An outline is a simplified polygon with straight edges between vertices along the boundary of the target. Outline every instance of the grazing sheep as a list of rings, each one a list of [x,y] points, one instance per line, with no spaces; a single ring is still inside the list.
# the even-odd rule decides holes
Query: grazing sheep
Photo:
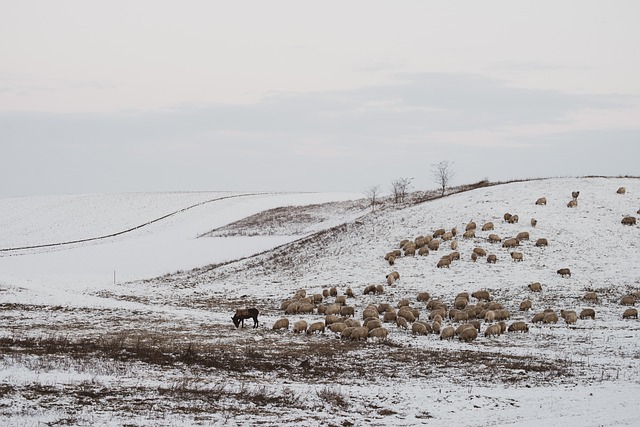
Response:
[[[530,237],[528,232],[524,231],[519,233],[518,233],[516,237],[517,240],[529,240]]]
[[[441,237],[442,240],[444,241],[448,241],[453,239],[453,234],[450,232],[445,232]]]
[[[443,315],[437,314],[433,316],[434,317],[429,316],[430,320],[433,320],[434,323],[442,323],[443,319]]]
[[[304,333],[307,331],[308,325],[306,321],[304,320],[300,320],[294,323],[293,332],[296,333]]]
[[[323,289],[322,293],[323,297],[324,298],[328,298],[330,295],[330,293],[329,289]]]
[[[456,298],[453,305],[456,310],[460,310],[465,308],[469,302],[469,300],[464,298]]]
[[[371,317],[378,318],[379,316],[377,309],[369,308],[368,308],[363,311],[363,315],[362,318],[365,319]]]
[[[494,229],[494,224],[491,222],[486,222],[482,227],[482,231],[489,231]]]
[[[624,187],[619,187],[617,191],[617,194],[625,194],[626,192],[626,188]]]
[[[464,323],[460,325],[455,329],[455,335],[458,336],[462,333],[462,331],[468,328],[471,329],[476,329],[475,326],[470,323]]]
[[[466,226],[465,231],[474,230],[478,227],[477,226],[475,222],[471,221]]]
[[[472,293],[471,296],[479,300],[490,301],[491,301],[491,297],[489,292],[485,290],[479,290]]]
[[[418,251],[418,255],[420,256],[424,256],[429,255],[429,250],[427,246],[422,246]]]
[[[440,334],[441,330],[441,322],[433,322],[432,327],[432,332],[435,334]]]
[[[430,299],[426,306],[427,310],[434,310],[440,308],[444,308],[442,309],[448,310],[448,309],[447,305],[443,302],[439,300],[435,299]]]
[[[505,213],[503,217],[505,222],[508,222],[512,215],[509,213]]]
[[[459,337],[460,341],[469,342],[470,342],[476,339],[478,335],[478,333],[477,329],[473,328],[466,328],[460,333]]]
[[[511,215],[511,216],[508,221],[508,223],[513,224],[518,223],[519,219],[518,215],[516,213],[515,215]]]
[[[377,284],[375,287],[375,294],[378,295],[384,294],[384,286],[381,284]]]
[[[430,320],[435,320],[437,316],[440,316],[442,318],[447,316],[447,310],[444,308],[437,308],[430,312],[429,317]]]
[[[572,208],[577,207],[577,201],[576,199],[572,199],[567,204],[567,206],[568,208]]]
[[[435,239],[428,243],[427,248],[431,251],[437,251],[439,248],[440,240]]]
[[[502,240],[499,235],[495,234],[490,234],[488,237],[488,241],[491,243],[498,243]]]
[[[397,320],[397,313],[394,311],[388,311],[390,312],[385,312],[383,318],[383,322],[388,323],[393,322]]]
[[[298,310],[301,304],[296,301],[287,305],[285,310],[285,314],[294,314],[298,313]]]
[[[478,257],[477,253],[473,252],[471,254],[471,259],[473,262],[477,262],[476,261]]]
[[[572,197],[573,199],[577,199],[579,195],[580,192],[578,191],[573,191],[572,193]]]
[[[455,260],[459,260],[460,258],[460,253],[457,251],[453,251],[455,252],[451,252],[448,256],[452,261]]]
[[[503,243],[502,247],[505,248],[514,248],[518,246],[519,245],[519,241],[515,238],[509,238],[511,239],[506,239]]]
[[[355,315],[355,308],[352,306],[342,306],[340,310],[340,315],[346,317],[350,317],[348,316],[354,317]]]
[[[484,316],[485,323],[491,323],[495,321],[495,312],[491,310],[487,310]]]
[[[533,292],[540,292],[542,291],[542,287],[540,283],[539,282],[535,282],[528,285],[528,289],[532,291]]]
[[[428,333],[426,326],[422,323],[418,322],[414,322],[412,325],[412,335],[427,335]]]
[[[398,302],[397,307],[399,308],[406,307],[410,306],[410,301],[407,299],[402,299]]]
[[[623,314],[623,319],[633,318],[638,319],[638,310],[635,308],[629,308],[625,310]]]
[[[414,245],[418,248],[420,248],[426,245],[427,243],[424,237],[425,236],[419,236],[414,239]]]
[[[343,320],[343,318],[341,316],[334,314],[330,315],[326,315],[325,318],[325,325],[327,325],[327,326],[334,323],[342,322]]]
[[[382,322],[378,319],[372,319],[362,325],[367,328],[370,331],[376,328],[382,327]]]
[[[571,311],[572,312],[565,313],[563,317],[567,325],[568,324],[575,324],[577,321],[577,315],[575,312]]]
[[[368,336],[371,338],[376,338],[380,340],[387,340],[388,336],[388,330],[383,327],[379,327],[372,330],[370,330]]]
[[[511,332],[528,332],[529,330],[528,326],[525,322],[521,321],[517,321],[508,326],[508,331]]]
[[[398,317],[396,320],[396,324],[398,328],[401,328],[408,329],[408,324],[407,320],[403,317]]]
[[[411,323],[415,322],[416,319],[412,311],[407,309],[408,310],[399,310],[397,314],[398,318],[402,318],[406,320],[407,322]]]
[[[580,319],[584,319],[588,317],[589,317],[593,320],[595,320],[595,310],[590,308],[589,308],[581,310],[580,315],[579,314]]]
[[[497,302],[491,302],[486,306],[484,307],[488,310],[498,310],[503,309],[503,305]]]
[[[312,299],[314,304],[318,304],[322,302],[323,300],[323,295],[319,293],[317,293],[312,295]]]
[[[349,298],[354,298],[355,296],[352,289],[351,288],[347,288],[345,292],[345,295]]]
[[[312,334],[316,332],[323,333],[325,332],[325,323],[321,321],[317,321],[310,324],[307,330],[308,335]]]
[[[448,326],[443,329],[442,330],[440,334],[440,340],[447,339],[452,339],[455,335],[455,330],[452,326]]]
[[[306,296],[306,290],[304,289],[299,289],[300,290],[296,291],[296,294],[294,295],[300,298],[305,298]]]
[[[456,250],[458,246],[458,242],[455,240],[453,241],[452,241],[450,246],[452,250]]]
[[[459,299],[462,298],[467,300],[468,301],[470,300],[471,296],[472,295],[467,292],[461,292],[456,295],[455,299]]]
[[[347,324],[346,324],[342,322],[339,322],[328,325],[328,327],[332,332],[337,333],[342,333],[344,329],[348,328]]]
[[[490,263],[494,263],[494,265],[497,261],[497,256],[494,254],[489,254],[487,257],[487,262]]]
[[[346,295],[340,295],[335,298],[335,302],[336,304],[345,305],[346,303]]]
[[[537,205],[545,205],[547,204],[547,200],[546,197],[541,197],[537,199],[535,203]]]
[[[531,320],[531,323],[542,323],[544,320],[544,318],[547,313],[543,312],[539,312],[534,315]]]
[[[501,321],[502,320],[506,320],[510,319],[511,316],[509,310],[503,309],[496,309],[498,310],[493,310],[495,314],[495,320]]]
[[[631,216],[627,216],[623,218],[621,222],[624,225],[628,225],[632,226],[636,225],[637,220],[636,219],[635,217]],[[637,212],[640,213],[640,211]]]
[[[463,238],[468,239],[475,238],[475,231],[473,230],[468,230],[463,233]]]
[[[395,311],[390,305],[389,303],[380,303],[376,308],[380,314],[384,313],[390,310],[393,311]]]
[[[486,251],[483,248],[477,247],[473,249],[473,252],[477,254],[478,256],[483,257],[487,255]]]
[[[324,314],[326,313],[326,309],[327,307],[323,304],[319,304],[317,307],[317,313],[320,314]]]
[[[440,237],[441,236],[446,233],[446,230],[443,228],[439,229],[438,229],[432,234],[432,238],[436,239]]]
[[[523,253],[521,252],[511,252],[510,254],[513,260],[516,261],[523,261]]]
[[[454,226],[451,230],[452,235],[455,237],[457,234],[457,228],[455,227]]]
[[[587,292],[583,297],[584,300],[591,301],[598,301],[597,293],[595,292]]]
[[[430,297],[430,296],[429,292],[419,292],[417,296],[417,301],[420,302],[425,302],[429,301]]]
[[[353,318],[347,318],[349,319],[345,319],[344,322],[348,327],[358,327],[362,326],[361,322],[357,319]]]
[[[501,335],[502,332],[501,327],[499,324],[495,324],[490,326],[485,330],[485,337],[497,336]]]
[[[391,266],[395,265],[395,261],[396,259],[394,255],[392,255],[387,258],[387,260],[389,265]]]
[[[340,304],[332,304],[328,306],[327,306],[325,310],[325,314],[328,315],[337,315],[339,314],[342,307]]]
[[[350,338],[350,337],[352,333],[355,329],[356,327],[347,326],[347,327],[342,330],[341,334],[341,338],[346,339]]]
[[[412,245],[405,247],[404,254],[406,256],[415,256],[416,251],[416,247],[415,245]]]
[[[457,313],[456,312],[454,319],[455,322],[466,322],[469,320],[469,316],[467,312],[461,311]]]
[[[394,276],[390,274],[386,276],[387,283],[388,285],[392,285],[395,281],[395,276]],[[373,289],[373,290],[375,294],[375,285]]]
[[[557,269],[557,274],[561,275],[561,277],[571,276],[571,272],[569,268],[562,268],[558,270]]]
[[[272,329],[275,330],[283,329],[288,330],[289,326],[289,320],[286,318],[281,318],[275,322]]]
[[[536,240],[535,246],[539,247],[544,246],[548,246],[548,240],[545,238],[540,238]]]
[[[519,308],[520,311],[526,311],[531,309],[532,307],[532,301],[528,299],[521,302]]]
[[[355,341],[366,340],[368,336],[369,332],[369,330],[365,327],[357,327],[359,328],[354,328],[349,337],[350,339]]]
[[[338,291],[336,287],[332,287],[331,289],[330,287],[330,296],[335,297],[338,295]]]
[[[627,296],[623,296],[620,301],[620,305],[635,305],[636,301],[636,297],[632,295],[625,295]]]
[[[451,260],[449,257],[443,257],[438,261],[437,266],[437,268],[441,268],[445,267],[450,268]]]
[[[537,220],[535,218],[531,218],[530,223],[532,225],[530,226],[535,228],[537,225]]]
[[[364,295],[367,295],[371,293],[375,293],[375,285],[373,284],[366,286],[363,292]],[[387,277],[388,279],[388,276]]]

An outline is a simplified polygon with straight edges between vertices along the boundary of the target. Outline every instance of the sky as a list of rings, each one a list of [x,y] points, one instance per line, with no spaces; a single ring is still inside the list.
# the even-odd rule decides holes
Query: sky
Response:
[[[88,193],[158,191],[334,191],[363,192],[376,185],[388,192],[394,179],[412,177],[413,190],[436,189],[432,165],[441,161],[452,162],[453,184],[544,177],[599,175],[640,175],[640,25],[640,1],[474,1],[234,1],[19,1],[0,1],[0,197]]]

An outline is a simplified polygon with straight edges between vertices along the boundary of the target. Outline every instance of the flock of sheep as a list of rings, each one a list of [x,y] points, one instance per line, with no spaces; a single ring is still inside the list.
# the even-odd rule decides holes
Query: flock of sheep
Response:
[[[289,330],[291,325],[294,333],[312,334],[330,332],[339,335],[342,339],[363,340],[371,338],[386,340],[391,326],[405,330],[414,335],[438,334],[441,340],[456,338],[467,342],[475,340],[484,328],[484,337],[495,337],[507,332],[529,332],[529,324],[520,320],[506,324],[511,318],[511,311],[493,298],[489,291],[481,289],[472,293],[461,292],[451,302],[432,298],[428,292],[420,292],[415,296],[415,300],[403,299],[395,303],[362,304],[357,308],[355,303],[358,299],[352,289],[348,288],[341,294],[335,286],[309,295],[303,288],[283,302],[280,308],[287,315],[319,315],[318,320],[310,322],[301,319],[291,323],[286,316],[274,322],[273,330]],[[403,240],[399,244],[399,248],[387,253],[384,258],[391,267],[402,257],[429,255],[447,245],[453,250],[440,258],[436,265],[439,268],[448,267],[461,257],[458,247],[456,227],[449,230],[439,229],[429,235]],[[579,311],[547,308],[530,316],[529,323],[555,324],[562,318],[567,325],[575,324],[580,319],[596,319],[596,311],[592,308],[586,308]],[[513,261],[523,261],[524,255],[516,249],[530,239],[529,232],[523,231],[510,238],[504,239],[492,232],[486,239],[489,245],[501,244]],[[476,246],[469,255],[473,262],[485,257],[488,263],[496,263],[498,255]],[[381,296],[385,294],[385,286],[381,283],[365,286],[361,295],[373,294]],[[470,222],[462,235],[462,239],[476,239],[477,224]],[[523,316],[534,308],[532,301],[528,296],[522,301],[517,309]],[[633,306],[640,295],[638,291],[621,298],[620,305]],[[622,313],[622,319],[638,319],[638,310],[631,306]],[[386,285],[394,285],[401,277],[396,270],[386,276]],[[599,300],[596,292],[588,292],[581,298],[588,303],[594,303]],[[518,224],[519,216],[507,213],[502,218],[507,224]],[[542,285],[538,282],[527,285],[527,291],[533,293],[542,292]],[[567,207],[576,208],[579,192],[574,191]],[[556,273],[564,277],[571,277],[570,268],[559,268]],[[535,243],[535,247],[546,247],[549,243],[546,238],[538,238]],[[484,232],[494,231],[494,223],[486,222],[480,229]],[[636,217],[626,216],[621,224],[636,225]],[[548,201],[542,196],[535,203],[544,207]],[[535,228],[538,222],[532,217],[529,224]],[[616,193],[626,194],[625,188],[621,187]]]

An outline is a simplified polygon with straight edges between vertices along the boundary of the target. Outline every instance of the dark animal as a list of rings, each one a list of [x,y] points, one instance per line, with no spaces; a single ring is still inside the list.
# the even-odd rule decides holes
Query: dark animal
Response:
[[[237,329],[241,323],[244,329],[244,320],[247,319],[252,318],[254,322],[254,328],[257,328],[259,323],[258,318],[259,311],[255,308],[251,308],[247,309],[246,308],[242,309],[236,309],[236,312],[232,318],[231,318]]]

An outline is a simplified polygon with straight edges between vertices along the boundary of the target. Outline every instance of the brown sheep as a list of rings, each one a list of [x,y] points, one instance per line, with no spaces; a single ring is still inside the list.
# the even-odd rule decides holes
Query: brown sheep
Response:
[[[499,324],[495,324],[490,326],[485,330],[485,337],[497,336],[501,335],[502,332],[501,327]]]
[[[418,251],[418,255],[420,256],[424,256],[429,255],[429,250],[427,246],[422,246]]]
[[[346,295],[340,295],[335,298],[335,302],[336,304],[345,305],[346,303]]]
[[[540,283],[539,282],[535,282],[528,285],[528,289],[532,291],[533,292],[540,292],[542,291],[542,287]]]
[[[328,326],[328,327],[332,332],[337,333],[342,333],[344,329],[345,329],[348,327],[345,323],[341,322],[336,322],[338,323],[333,323],[329,325]]]
[[[381,314],[390,310],[393,311],[395,311],[391,306],[389,303],[380,303],[376,308],[378,312],[379,313]]]
[[[340,310],[340,315],[346,317],[350,317],[348,316],[354,317],[355,315],[355,308],[352,306],[342,306]]]
[[[455,237],[457,234],[457,228],[455,227],[454,226],[451,230],[452,235]]]
[[[489,231],[494,229],[494,224],[491,222],[486,222],[482,227],[482,231]]]
[[[516,237],[517,240],[529,240],[530,237],[528,232],[524,231],[519,233],[518,233]]]
[[[572,197],[573,199],[577,199],[579,195],[580,192],[578,191],[573,191],[572,193]]]
[[[383,317],[383,322],[387,323],[394,322],[397,320],[397,313],[394,311],[388,311],[390,312],[385,312],[385,313]]]
[[[364,340],[366,341],[369,333],[369,330],[365,327],[357,327],[359,328],[354,328],[349,337],[352,340],[357,340],[355,341]]]
[[[531,218],[530,223],[532,225],[530,226],[535,228],[537,225],[537,220],[535,218]]]
[[[467,312],[461,311],[455,314],[454,322],[466,322],[469,320],[469,316]]]
[[[447,314],[446,309],[442,308],[437,308],[430,312],[429,317],[430,320],[436,320],[434,319],[438,316],[442,317],[440,318],[446,317]]]
[[[451,232],[447,232],[441,236],[441,239],[444,241],[448,241],[453,239],[453,234]]]
[[[473,249],[473,252],[477,254],[479,257],[483,257],[487,255],[486,251],[483,248],[477,247]]]
[[[376,338],[384,341],[387,340],[388,336],[388,331],[387,329],[383,327],[379,327],[369,331],[369,335],[368,333],[369,338]]]
[[[598,297],[596,292],[587,292],[582,298],[588,301],[598,301]]]
[[[427,327],[426,327],[424,323],[420,322],[414,322],[412,325],[412,335],[427,335],[428,333]]]
[[[545,205],[547,204],[547,200],[546,197],[541,197],[537,199],[535,203],[537,205]]]
[[[432,236],[434,239],[438,238],[447,232],[446,231],[444,228],[443,228],[436,230],[432,235]]]
[[[519,308],[520,311],[526,311],[531,309],[532,307],[532,301],[527,299],[521,302]]]
[[[363,314],[362,318],[365,319],[371,317],[373,317],[378,318],[379,316],[377,309],[370,308],[366,308],[368,309],[363,310]]]
[[[623,314],[623,319],[633,318],[638,319],[638,310],[635,308],[629,308],[625,310]]]
[[[441,330],[441,322],[433,322],[432,327],[432,332],[435,334],[440,334]]]
[[[636,225],[636,218],[632,216],[627,216],[623,218],[621,223],[624,225],[628,225],[632,226]],[[638,212],[639,214],[640,212],[640,211]]]
[[[471,221],[466,226],[465,231],[474,230],[478,227],[477,226],[475,222]]]
[[[508,331],[511,332],[528,332],[529,330],[528,326],[525,322],[519,321],[517,321],[508,326]]]
[[[441,268],[445,267],[450,268],[451,260],[449,257],[443,257],[438,261],[437,266],[437,268]]]
[[[335,297],[338,295],[338,291],[336,287],[332,287],[331,289],[330,287],[330,296]]]
[[[394,276],[390,274],[386,276],[387,283],[388,285],[392,285],[395,281],[395,276]],[[375,285],[374,287],[374,294],[375,292]]]
[[[624,187],[619,187],[617,191],[617,194],[625,194],[626,192],[626,188]]]
[[[540,247],[544,246],[548,246],[548,240],[545,238],[540,238],[536,240],[535,246]]]
[[[455,252],[451,252],[448,256],[452,261],[455,260],[459,260],[460,258],[460,253],[457,251],[453,251]]]
[[[452,339],[455,335],[455,330],[452,326],[448,326],[441,330],[440,336],[440,340],[447,339]]]
[[[458,247],[458,243],[455,239],[454,241],[452,241],[450,246],[452,250],[456,250]]]
[[[437,251],[439,248],[440,240],[435,239],[430,242],[429,243],[427,246],[430,251]]]
[[[490,323],[495,321],[495,312],[492,310],[487,310],[484,316],[485,323]]]
[[[373,293],[374,294],[376,290],[376,286],[375,284],[371,284],[366,286],[363,292],[364,295],[369,295],[367,294]],[[389,277],[388,275],[387,278]]]
[[[293,332],[296,333],[304,333],[307,331],[308,325],[306,321],[304,320],[300,320],[294,323]]]
[[[463,233],[463,238],[468,239],[475,238],[475,231],[473,230],[468,230]]]
[[[503,309],[503,305],[497,302],[492,302],[485,306],[486,309],[491,310],[498,310]]]
[[[498,243],[502,241],[501,237],[499,235],[495,234],[490,234],[488,237],[488,241],[491,243]]]
[[[514,248],[518,246],[519,245],[519,241],[515,238],[509,238],[511,239],[506,239],[503,243],[502,247],[505,248]]]
[[[577,207],[577,201],[576,199],[572,199],[567,204],[567,206],[568,208],[572,208]]]
[[[341,338],[345,339],[350,338],[350,337],[352,333],[355,329],[355,327],[352,327],[348,326],[342,330],[341,334]]]
[[[415,322],[416,318],[411,310],[399,310],[397,314],[398,318],[404,318],[407,322],[411,323]]]
[[[477,262],[476,261],[478,257],[477,253],[473,252],[471,254],[471,259],[473,262]]]
[[[593,320],[595,320],[595,310],[590,308],[589,308],[581,310],[580,315],[579,314],[580,319],[584,319],[588,317],[589,317]]]
[[[462,298],[456,298],[453,305],[455,309],[459,310],[463,309],[468,305],[469,301],[468,299]]]
[[[487,262],[495,264],[497,261],[497,256],[494,254],[489,254],[487,257]]]
[[[557,274],[561,275],[561,277],[571,276],[571,272],[569,268],[562,268],[558,270],[557,269]]]
[[[355,298],[355,296],[352,289],[351,288],[347,288],[345,292],[345,295],[349,298]]]
[[[349,327],[358,327],[362,326],[361,322],[358,320],[354,318],[349,318],[343,321]]]
[[[544,318],[547,313],[543,312],[539,312],[534,315],[531,320],[531,323],[542,323],[544,320]]]
[[[328,298],[330,296],[330,292],[329,289],[323,289],[322,294],[324,298]]]
[[[577,316],[575,312],[568,312],[570,313],[566,313],[563,317],[567,325],[568,324],[575,324],[577,321]]]
[[[462,341],[466,342],[470,342],[476,339],[478,335],[478,331],[474,328],[466,328],[460,333],[459,338]]]
[[[398,302],[397,306],[399,309],[403,307],[408,307],[410,306],[410,302],[409,300],[405,298],[406,299],[402,299]]]
[[[518,223],[519,219],[518,215],[516,213],[515,215],[511,215],[511,216],[508,221],[508,223],[513,224]]]
[[[377,328],[382,327],[382,322],[378,319],[372,319],[362,326],[368,327],[366,328],[370,331]]]
[[[471,296],[479,300],[490,301],[491,301],[491,297],[489,292],[485,290],[479,290],[472,293]]]
[[[415,245],[411,245],[411,246],[406,247],[404,253],[405,256],[415,256],[416,252],[416,247]]]
[[[620,305],[629,305],[627,306],[635,305],[636,301],[636,297],[632,295],[626,295],[622,297],[620,301]]]
[[[334,314],[330,314],[332,315],[326,315],[325,318],[325,325],[327,325],[327,326],[331,324],[336,323],[343,321],[342,317],[339,317],[341,316]]]
[[[421,302],[425,302],[429,301],[430,297],[430,294],[427,292],[419,292],[417,296],[417,301]]]
[[[509,213],[505,213],[503,217],[505,222],[508,222],[512,215]]]
[[[322,302],[324,297],[323,296],[322,294],[318,293],[315,294],[314,293],[312,297],[314,305],[315,304],[318,304]]]
[[[501,321],[502,320],[506,320],[510,319],[511,315],[509,311],[510,310],[503,309],[499,309],[497,310],[493,310],[495,314],[495,320]]]
[[[402,239],[404,240],[401,240],[399,244],[399,248],[403,248],[405,246],[409,243],[410,243],[410,240],[406,239]]]
[[[323,304],[319,304],[317,307],[317,313],[320,314],[324,314],[326,313],[326,309],[327,307]]]
[[[391,266],[395,265],[395,261],[396,259],[394,255],[392,255],[387,258],[387,260],[389,265]]]
[[[468,301],[470,300],[471,296],[471,294],[470,293],[465,291],[466,292],[461,292],[456,295],[455,299],[457,299],[462,298],[467,300]]]
[[[375,294],[378,295],[384,294],[384,286],[381,284],[377,284],[375,287]],[[345,301],[346,303],[346,300]]]
[[[398,328],[401,328],[408,329],[408,324],[407,320],[403,317],[398,317],[396,320],[396,324]]]
[[[446,310],[448,309],[447,305],[443,302],[439,300],[435,299],[430,299],[426,306],[427,310],[432,310],[440,308],[444,308]]]
[[[513,260],[516,261],[523,261],[523,253],[521,252],[511,252],[510,254]]]
[[[275,322],[272,329],[275,330],[283,329],[288,330],[289,326],[289,320],[286,318],[281,318]]]
[[[339,304],[332,304],[328,306],[327,306],[325,310],[325,314],[328,315],[338,315],[340,312],[342,306]]]

